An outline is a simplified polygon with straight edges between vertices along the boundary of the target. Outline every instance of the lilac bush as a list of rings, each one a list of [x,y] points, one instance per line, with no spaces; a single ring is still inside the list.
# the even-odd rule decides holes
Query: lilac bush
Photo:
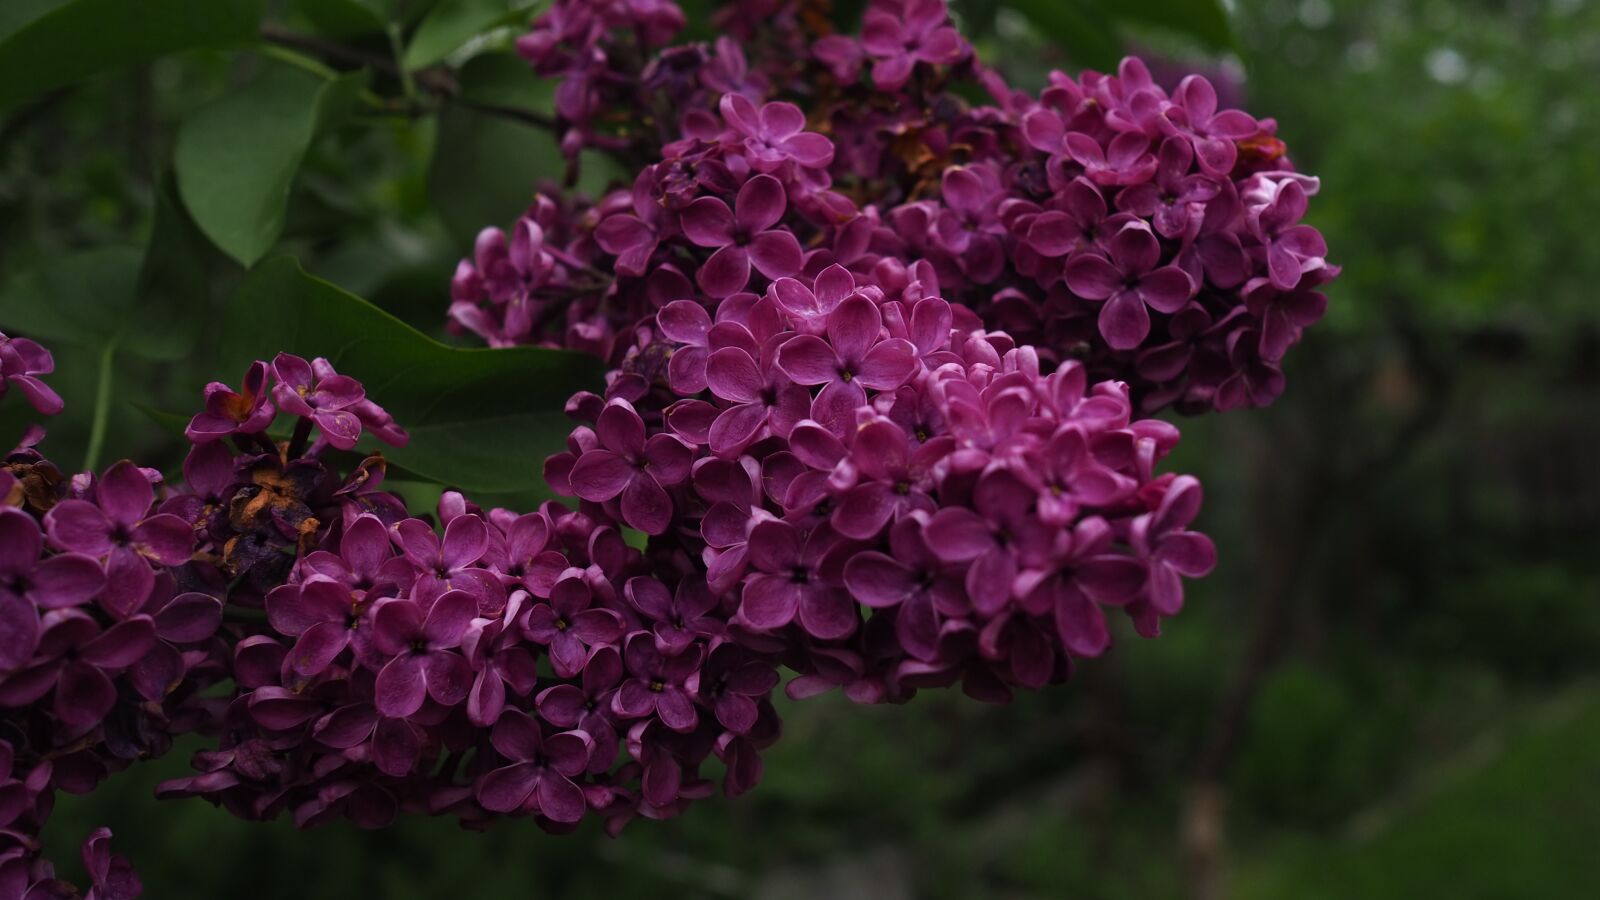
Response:
[[[775,1],[728,6],[716,45],[669,46],[685,17],[670,0],[556,0],[517,46],[538,74],[561,78],[555,105],[568,160],[595,149],[638,164],[634,183],[598,198],[539,196],[510,230],[485,229],[451,281],[450,325],[497,347],[536,345],[585,350],[612,366],[602,390],[572,396],[566,450],[543,461],[547,483],[565,498],[528,511],[480,507],[455,490],[424,512],[384,488],[387,464],[374,442],[404,448],[410,436],[349,373],[287,353],[250,364],[237,386],[212,382],[184,432],[191,446],[175,484],[129,460],[69,478],[35,449],[44,433],[34,428],[0,469],[0,898],[68,896],[37,841],[57,790],[82,794],[134,760],[162,754],[180,734],[206,738],[191,775],[161,785],[161,797],[202,797],[243,818],[382,827],[404,812],[451,816],[472,828],[523,815],[555,833],[595,818],[613,835],[634,817],[669,818],[715,790],[713,757],[728,796],[758,784],[762,752],[782,734],[773,692],[797,699],[836,689],[859,703],[907,702],[920,690],[953,686],[990,703],[1061,681],[1110,646],[1116,610],[1145,638],[1183,609],[1185,584],[1216,565],[1212,541],[1194,530],[1203,491],[1194,477],[1159,471],[1180,432],[1151,413],[1269,405],[1283,389],[1282,358],[1325,309],[1320,287],[1337,274],[1319,234],[1300,222],[1319,183],[1291,168],[1273,121],[1222,108],[1203,77],[1165,90],[1131,57],[1113,74],[1054,75],[1038,96],[1015,90],[977,60],[939,0],[874,0],[858,36],[813,34],[797,4]],[[54,364],[39,344],[0,335],[0,394],[14,385],[41,414],[59,412],[61,400],[39,380]],[[94,898],[134,898],[141,888],[102,828],[83,847]]]

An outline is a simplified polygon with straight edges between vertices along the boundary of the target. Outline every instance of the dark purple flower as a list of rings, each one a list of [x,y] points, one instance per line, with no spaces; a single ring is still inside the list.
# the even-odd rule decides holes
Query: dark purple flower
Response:
[[[218,382],[209,383],[205,389],[205,411],[194,416],[184,432],[189,440],[196,443],[208,442],[238,434],[259,434],[265,432],[278,413],[271,403],[268,386],[269,366],[263,361],[253,362],[241,382],[241,389],[236,393],[228,385]]]
[[[1187,234],[1202,204],[1209,202],[1219,194],[1220,186],[1213,180],[1203,175],[1190,173],[1195,151],[1186,139],[1172,137],[1163,142],[1158,155],[1159,164],[1154,181],[1130,186],[1118,195],[1117,202],[1120,209],[1152,220],[1156,232],[1163,237],[1176,240]]]
[[[759,353],[760,363],[747,351],[738,347],[723,347],[710,354],[706,370],[707,382],[713,395],[731,405],[719,412],[708,433],[709,449],[718,456],[728,458],[738,455],[769,430],[782,437],[809,412],[812,397],[805,388],[795,384],[773,360],[779,351],[770,344]]]
[[[820,639],[842,638],[854,631],[858,623],[856,612],[846,593],[824,582],[819,571],[821,560],[838,540],[823,526],[804,534],[792,524],[780,519],[758,522],[751,530],[747,550],[749,564],[756,571],[744,581],[740,613],[754,627],[765,630],[780,629],[797,619],[806,632]]]
[[[696,638],[718,636],[725,630],[723,620],[709,616],[718,606],[717,596],[708,589],[705,579],[699,576],[690,576],[680,581],[676,591],[671,591],[659,581],[650,577],[634,577],[625,584],[625,595],[635,610],[653,623],[657,647],[663,653],[670,655],[682,653]]]
[[[788,161],[807,168],[826,168],[833,160],[833,144],[823,135],[805,131],[805,116],[798,106],[784,102],[766,103],[759,108],[743,95],[730,93],[723,96],[720,102],[721,111],[729,126],[743,138],[743,147],[754,170],[765,173],[779,171]]]
[[[510,596],[502,617],[493,619],[479,618],[473,621],[463,641],[463,650],[476,675],[465,708],[470,722],[479,727],[493,726],[506,706],[507,693],[522,697],[529,694],[537,684],[537,659],[533,650],[525,644],[522,626],[526,616],[528,594],[519,590]]]
[[[491,587],[500,593],[499,599],[504,599],[501,583],[485,570],[475,566],[489,549],[489,531],[483,520],[474,514],[453,518],[446,526],[442,540],[428,523],[418,519],[407,519],[390,527],[390,532],[417,573],[417,594],[433,597],[446,590],[459,590],[471,593],[485,606],[493,606]],[[368,537],[361,545],[375,556],[377,547]]]
[[[22,338],[11,338],[0,331],[0,398],[12,387],[16,387],[36,410],[43,415],[57,415],[65,406],[59,395],[37,376],[51,374],[54,370],[54,361],[49,351],[34,341]]]
[[[647,170],[638,176],[632,190],[632,214],[620,213],[606,217],[595,230],[595,240],[606,252],[617,256],[616,270],[623,274],[639,277],[647,274],[647,267],[670,221],[662,206],[654,196],[654,181],[652,172]]]
[[[591,772],[604,771],[615,762],[620,741],[610,715],[611,697],[625,674],[621,654],[612,645],[597,647],[590,655],[584,667],[578,684],[559,684],[542,690],[536,699],[536,706],[540,716],[557,727],[580,730],[589,734],[594,742],[589,768]]]
[[[622,636],[624,624],[621,616],[613,610],[591,606],[592,591],[580,570],[569,569],[567,574],[555,583],[548,602],[531,606],[524,627],[524,634],[536,643],[547,646],[552,666],[559,678],[573,677],[583,668],[588,656],[588,648],[614,642]]]
[[[780,682],[779,672],[770,664],[756,658],[735,643],[719,643],[710,653],[703,668],[692,676],[689,682],[689,690],[711,706],[718,723],[729,732],[740,735],[748,734],[756,725],[759,715],[758,700],[767,696]]]
[[[571,823],[581,820],[587,808],[584,792],[570,779],[583,773],[588,764],[592,743],[588,735],[580,731],[571,731],[545,736],[538,720],[516,710],[507,710],[495,724],[490,739],[492,747],[511,764],[486,773],[478,783],[476,795],[483,808],[496,812],[511,812],[525,809],[539,813],[556,822]]]
[[[28,668],[15,674],[0,690],[0,702],[7,706],[25,706],[54,689],[53,712],[64,724],[84,729],[101,721],[118,701],[113,676],[140,661],[156,642],[155,625],[148,616],[134,616],[105,629],[90,615],[80,609],[53,610],[44,616],[37,650]]]
[[[48,610],[80,605],[93,598],[105,585],[105,573],[93,558],[78,553],[64,553],[41,559],[43,536],[32,518],[19,510],[0,507],[0,607],[9,611],[0,617],[20,627],[19,638],[27,632],[27,616],[21,614],[22,608]],[[10,668],[3,660],[12,648],[8,642],[0,642],[0,669]],[[18,647],[27,642],[19,640]]]
[[[1055,199],[1051,208],[1039,214],[1030,221],[1026,237],[1028,246],[1041,255],[1053,258],[1063,257],[1079,251],[1097,249],[1102,238],[1101,228],[1107,217],[1107,209],[1105,200],[1099,189],[1082,177],[1070,181]]]
[[[1198,514],[1202,498],[1201,485],[1192,476],[1180,476],[1171,483],[1156,510],[1133,519],[1129,540],[1148,568],[1147,596],[1152,609],[1158,616],[1173,616],[1182,609],[1184,593],[1180,577],[1198,578],[1209,574],[1216,564],[1216,548],[1208,536],[1185,530]]]
[[[970,49],[957,31],[948,24],[948,12],[944,0],[907,0],[898,13],[879,7],[870,8],[864,21],[861,43],[867,54],[876,60],[872,73],[874,83],[881,91],[897,91],[908,82],[917,63],[951,65],[969,56]]]
[[[697,281],[707,294],[720,299],[743,290],[748,283],[752,266],[768,279],[794,275],[802,264],[802,250],[793,232],[773,228],[784,216],[788,203],[783,183],[771,175],[758,174],[745,183],[738,193],[733,211],[723,200],[705,196],[691,203],[682,213],[681,224],[686,237],[696,245],[717,251],[698,269]]]
[[[696,645],[678,654],[666,654],[657,649],[654,637],[649,632],[636,632],[629,636],[624,646],[624,659],[628,674],[612,697],[612,710],[617,716],[636,718],[655,714],[666,727],[682,733],[693,730],[698,720],[697,710],[685,687],[687,681],[701,666],[704,649]]]
[[[895,609],[895,636],[914,657],[931,662],[937,659],[940,624],[943,616],[960,614],[970,606],[961,580],[927,548],[923,535],[923,522],[916,519],[904,519],[890,531],[889,554],[871,551],[853,555],[845,567],[845,583],[856,600],[873,609]]]
[[[94,501],[68,499],[53,507],[43,521],[53,546],[105,560],[107,584],[100,598],[110,611],[123,616],[137,609],[147,598],[156,578],[148,563],[174,567],[187,561],[194,552],[194,535],[188,523],[174,514],[150,514],[155,492],[144,472],[126,459],[107,470],[94,484]]]
[[[283,585],[268,593],[265,601],[269,621],[279,633],[297,639],[287,658],[287,664],[299,675],[309,678],[323,673],[350,644],[353,634],[363,624],[363,605],[345,583],[314,577],[298,585]]]
[[[427,696],[444,706],[455,706],[466,699],[473,681],[472,669],[457,651],[477,610],[476,597],[461,591],[449,591],[439,596],[428,610],[409,600],[388,600],[377,607],[374,617],[374,647],[391,658],[378,673],[375,689],[375,705],[384,716],[405,719],[421,709]]]
[[[1171,265],[1161,266],[1161,247],[1156,237],[1145,223],[1133,222],[1124,226],[1110,241],[1109,258],[1091,253],[1078,254],[1068,261],[1065,272],[1068,288],[1084,299],[1104,302],[1099,315],[1099,330],[1112,348],[1126,350],[1138,347],[1150,333],[1149,307],[1164,313],[1177,313],[1195,292],[1195,285],[1182,269]]]
[[[666,489],[682,483],[688,476],[693,449],[679,438],[666,434],[651,435],[647,441],[644,422],[628,402],[618,399],[608,404],[597,419],[595,433],[600,446],[582,454],[572,468],[570,482],[575,492],[584,499],[601,503],[621,496],[620,506],[623,518],[629,526],[649,534],[663,534],[670,525],[673,503]]]
[[[865,388],[890,392],[905,382],[915,370],[918,361],[914,345],[903,339],[882,339],[882,319],[876,303],[859,295],[844,300],[827,316],[827,339],[814,335],[799,335],[784,343],[777,353],[777,365],[798,384],[824,386],[813,402],[811,417],[838,431],[853,424],[854,411],[866,403]]]
[[[934,486],[933,469],[935,464],[953,449],[952,440],[936,438],[912,448],[911,438],[891,420],[879,417],[857,428],[850,451],[850,459],[863,480],[842,495],[832,517],[833,526],[844,536],[864,540],[876,537],[891,520],[897,520],[914,510],[932,511],[936,505],[928,493]]]

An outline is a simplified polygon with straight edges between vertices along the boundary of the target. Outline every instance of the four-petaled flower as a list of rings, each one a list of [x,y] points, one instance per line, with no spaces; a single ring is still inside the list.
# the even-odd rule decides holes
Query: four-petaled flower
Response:
[[[743,290],[748,285],[752,266],[766,278],[775,279],[796,274],[802,263],[802,250],[794,232],[773,227],[781,220],[789,204],[783,183],[770,174],[758,174],[747,181],[737,194],[733,210],[722,200],[714,197],[701,197],[689,205],[681,214],[681,225],[686,237],[697,246],[716,250],[698,269],[698,284],[711,297],[721,299]]]
[[[597,419],[595,431],[600,446],[582,454],[571,469],[570,480],[574,490],[584,499],[601,503],[619,497],[622,518],[630,526],[649,534],[662,534],[671,522],[673,502],[666,489],[682,483],[689,475],[692,449],[677,436],[659,433],[646,438],[645,424],[633,407],[624,400],[614,400],[604,408]]]
[[[1068,261],[1064,272],[1068,287],[1085,300],[1105,301],[1099,315],[1099,329],[1109,345],[1115,349],[1128,350],[1138,347],[1149,334],[1151,326],[1148,307],[1167,314],[1177,313],[1195,293],[1195,286],[1188,274],[1175,265],[1160,266],[1161,250],[1158,239],[1146,223],[1135,221],[1124,226],[1109,242],[1109,258],[1095,253],[1078,254]]]

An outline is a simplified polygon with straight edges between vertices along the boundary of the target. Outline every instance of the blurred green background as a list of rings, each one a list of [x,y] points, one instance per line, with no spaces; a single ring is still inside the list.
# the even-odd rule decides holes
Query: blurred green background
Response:
[[[1600,561],[1600,243],[1600,4],[1565,0],[1237,0],[1222,19],[1208,2],[971,2],[959,8],[984,53],[1032,87],[1050,67],[1102,63],[1126,45],[1235,79],[1250,111],[1277,117],[1298,165],[1324,179],[1311,214],[1346,273],[1332,288],[1328,318],[1289,356],[1289,391],[1274,409],[1187,421],[1174,468],[1199,473],[1209,490],[1202,526],[1219,540],[1222,562],[1158,642],[1124,638],[1071,685],[996,708],[929,693],[905,708],[859,708],[836,696],[783,706],[787,737],[768,756],[764,785],[739,801],[706,800],[672,823],[635,822],[618,841],[591,830],[555,839],[524,823],[473,835],[445,821],[410,819],[386,832],[246,825],[202,804],[155,804],[152,784],[185,769],[187,749],[118,777],[91,798],[63,798],[47,837],[63,858],[93,824],[110,823],[155,898],[513,897],[860,898],[1592,898],[1600,827]],[[175,353],[156,305],[128,303],[145,330],[54,341],[69,409],[45,448],[72,467],[89,442],[101,371],[111,379],[101,458],[172,459],[176,443],[139,409],[189,409],[203,381],[238,373],[205,371],[211,307],[244,273],[196,233],[176,206],[169,174],[176,124],[284,59],[202,48],[66,86],[11,108],[0,122],[0,328],[42,300],[76,311],[82,298],[179,298],[187,311]],[[294,176],[278,250],[429,333],[439,333],[451,268],[478,226],[512,218],[540,179],[558,171],[548,137],[462,100],[538,99],[549,87],[516,82],[504,51],[515,30],[501,29],[450,54],[463,93],[425,110],[359,110],[312,141]],[[269,3],[275,26],[377,57],[395,52],[374,23],[392,14],[396,40],[419,33],[426,10],[377,0]],[[0,76],[10,34],[59,1],[7,0],[0,10]],[[500,2],[468,23],[482,30],[524,18],[526,4]],[[386,95],[416,89],[376,71],[372,89]],[[14,402],[0,419],[9,440],[19,415]]]

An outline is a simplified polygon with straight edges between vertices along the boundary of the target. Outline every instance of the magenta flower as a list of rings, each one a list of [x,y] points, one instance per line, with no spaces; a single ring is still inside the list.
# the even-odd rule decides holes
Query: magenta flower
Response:
[[[1082,177],[1070,181],[1055,199],[1052,207],[1030,220],[1026,236],[1027,245],[1036,252],[1050,258],[1063,257],[1079,251],[1096,249],[1102,240],[1102,225],[1107,224],[1107,209],[1105,200],[1099,189]]]
[[[764,173],[776,172],[789,161],[806,168],[825,168],[833,161],[833,144],[823,135],[805,131],[806,118],[798,106],[784,102],[769,102],[758,108],[742,94],[730,93],[723,96],[720,102],[720,109],[729,126],[743,138],[743,147],[753,170]]]
[[[1216,548],[1207,536],[1184,529],[1198,516],[1202,495],[1200,483],[1191,476],[1180,476],[1171,483],[1156,509],[1134,519],[1129,541],[1147,565],[1149,583],[1148,602],[1159,616],[1173,616],[1182,609],[1184,595],[1181,577],[1198,578],[1209,574],[1216,564]]]
[[[238,434],[263,434],[276,417],[277,411],[271,404],[268,386],[269,368],[265,362],[255,361],[248,369],[241,382],[241,389],[236,393],[228,385],[218,382],[209,383],[205,390],[205,410],[192,418],[184,433],[192,443],[200,443],[212,441]]]
[[[625,584],[625,596],[636,611],[654,624],[653,632],[658,649],[666,655],[682,654],[696,638],[720,636],[725,630],[723,621],[710,615],[717,608],[718,598],[708,589],[704,577],[685,577],[674,592],[652,577],[634,577]]]
[[[579,456],[570,473],[571,485],[580,497],[597,502],[609,501],[620,496],[621,515],[628,525],[648,534],[661,534],[670,526],[673,502],[666,489],[682,483],[688,476],[693,451],[684,441],[672,435],[656,434],[647,439],[644,423],[632,406],[623,400],[614,400],[605,407],[597,420],[595,433],[600,446]]]
[[[776,354],[770,345],[761,355],[761,365],[745,350],[738,347],[724,347],[710,354],[706,370],[707,384],[714,396],[732,405],[720,411],[711,426],[707,435],[710,450],[719,457],[730,458],[742,452],[769,430],[782,437],[808,413],[812,398],[806,389],[794,383],[774,361]]]
[[[556,822],[571,823],[581,820],[587,808],[584,792],[570,779],[583,773],[588,764],[592,743],[588,735],[580,731],[571,731],[545,736],[537,719],[516,710],[508,710],[494,726],[490,738],[491,746],[511,764],[487,772],[478,783],[476,797],[486,810],[505,813],[524,809],[539,813]]]
[[[14,385],[41,415],[57,415],[65,406],[59,395],[37,376],[52,374],[55,361],[49,351],[34,341],[22,338],[10,338],[0,331],[0,399]]]
[[[756,726],[759,715],[758,700],[767,696],[780,682],[780,674],[771,664],[752,657],[750,653],[734,643],[719,643],[710,653],[703,668],[692,676],[689,682],[689,691],[711,705],[716,721],[729,732],[738,735],[748,734]]]
[[[501,575],[508,590],[520,587],[535,597],[548,597],[561,574],[570,565],[565,556],[550,547],[552,533],[549,518],[541,513],[528,513],[516,518],[506,527],[503,545],[503,556],[495,559],[493,566]]]
[[[1250,216],[1251,231],[1266,248],[1268,271],[1273,287],[1286,292],[1298,287],[1304,274],[1322,267],[1328,249],[1322,236],[1313,226],[1298,224],[1305,214],[1308,204],[1306,189],[1298,178],[1289,178],[1274,182],[1262,178],[1260,193],[1271,197],[1265,204],[1252,205]]]
[[[797,384],[824,386],[813,402],[811,417],[837,431],[852,425],[854,411],[866,403],[865,387],[885,392],[897,388],[911,376],[918,363],[914,346],[904,339],[881,340],[882,319],[876,304],[864,297],[854,296],[840,303],[827,318],[827,340],[815,335],[799,335],[784,343],[777,353],[777,365]]]
[[[1165,113],[1169,127],[1187,136],[1204,172],[1215,177],[1228,177],[1234,168],[1238,154],[1237,142],[1255,136],[1261,129],[1255,118],[1239,110],[1217,111],[1218,97],[1209,80],[1199,74],[1185,77],[1173,94],[1172,103]]]
[[[898,520],[914,510],[934,511],[935,503],[928,493],[934,486],[933,470],[935,464],[954,448],[951,439],[934,439],[912,448],[911,439],[898,425],[886,418],[877,418],[857,428],[849,457],[863,481],[842,495],[832,517],[832,525],[845,537],[867,540],[876,537],[891,520]]]
[[[943,616],[961,614],[971,607],[961,579],[928,548],[924,538],[922,520],[907,518],[896,524],[890,533],[889,554],[869,550],[852,556],[845,569],[845,583],[854,598],[872,609],[895,609],[895,636],[912,656],[927,662],[937,661],[939,633]],[[997,547],[993,552],[1006,553]]]
[[[874,84],[882,91],[897,91],[908,82],[917,64],[948,65],[963,61],[971,50],[957,31],[948,24],[948,12],[944,0],[907,0],[899,15],[882,8],[870,8],[863,24],[862,47],[875,61],[872,72]]]
[[[429,524],[419,519],[407,519],[390,527],[390,533],[417,574],[417,584],[414,593],[425,596],[435,596],[447,590],[467,591],[479,599],[480,604],[491,605],[491,586],[503,595],[499,581],[488,572],[475,566],[488,550],[490,537],[484,521],[476,515],[462,515],[449,520],[442,540]],[[363,541],[369,553],[376,554],[376,545]]]
[[[693,730],[698,720],[696,708],[685,687],[687,681],[701,666],[703,649],[696,645],[678,654],[666,654],[658,650],[653,636],[646,632],[636,632],[629,636],[624,646],[624,659],[628,674],[612,697],[612,711],[623,718],[638,718],[654,714],[668,728],[681,733]]]
[[[531,607],[524,626],[524,634],[531,640],[548,648],[551,663],[558,677],[569,678],[581,671],[588,657],[588,648],[615,642],[623,635],[624,623],[621,616],[613,610],[595,607],[591,608],[592,592],[579,570],[568,570],[569,574],[557,581],[551,592],[549,604],[541,603]]]
[[[268,593],[265,601],[270,624],[280,633],[297,639],[286,659],[287,665],[301,676],[313,677],[327,669],[350,644],[353,634],[363,623],[362,607],[349,587],[342,583],[314,576],[299,585],[283,585]]]
[[[1217,182],[1203,175],[1190,174],[1195,152],[1187,140],[1174,137],[1162,142],[1158,157],[1159,162],[1154,181],[1134,185],[1124,189],[1117,197],[1118,208],[1145,218],[1151,218],[1156,232],[1164,238],[1175,240],[1185,236],[1205,204],[1217,196],[1221,189]]]
[[[361,435],[361,421],[350,408],[365,398],[364,391],[355,379],[335,373],[327,360],[320,358],[310,363],[299,357],[280,352],[273,362],[273,372],[277,381],[273,388],[273,399],[283,412],[312,420],[332,446],[342,450],[352,449]]]
[[[619,740],[610,712],[611,699],[625,674],[621,656],[614,647],[607,645],[595,649],[584,666],[578,684],[558,684],[541,691],[535,701],[539,716],[559,728],[576,729],[588,733],[594,742],[589,770],[603,771],[611,766],[617,755]]]
[[[626,275],[643,276],[647,274],[647,267],[670,221],[662,206],[653,195],[654,183],[647,169],[635,181],[632,192],[632,214],[620,213],[606,217],[595,230],[595,240],[603,250],[616,256],[617,271]]]
[[[709,354],[709,333],[713,324],[704,306],[692,300],[676,300],[663,307],[656,315],[657,327],[666,339],[675,343],[668,366],[669,383],[674,391],[683,396],[694,396],[707,388],[707,362]]]
[[[806,632],[820,639],[842,638],[854,631],[859,621],[848,595],[823,581],[818,571],[822,559],[838,539],[822,526],[805,534],[787,521],[769,520],[757,523],[751,530],[747,548],[748,562],[756,571],[744,581],[740,613],[754,627],[765,630],[781,629],[797,619]]]
[[[714,298],[724,298],[743,290],[749,281],[752,266],[769,280],[794,275],[802,264],[802,250],[793,232],[772,228],[782,219],[788,204],[783,183],[769,174],[758,174],[745,183],[738,193],[733,210],[723,201],[714,197],[703,197],[690,204],[682,213],[681,224],[686,237],[697,246],[716,249],[714,254],[700,267],[697,278],[701,288]]]
[[[374,617],[374,648],[391,658],[378,673],[375,688],[375,704],[383,715],[393,718],[407,718],[421,709],[427,696],[444,706],[456,706],[466,699],[474,679],[471,668],[457,651],[477,610],[477,600],[470,594],[460,591],[449,591],[441,595],[427,611],[411,600],[389,600],[377,607]]]
[[[21,627],[19,637],[27,631],[28,616],[20,614],[25,608],[31,615],[36,626],[37,616],[32,609],[48,610],[80,605],[95,597],[105,585],[105,573],[92,557],[75,553],[62,553],[41,560],[43,537],[38,526],[29,515],[13,508],[0,507],[0,607],[7,611],[0,617]],[[3,662],[6,651],[13,649],[0,641],[0,669],[11,668]]]
[[[53,546],[103,560],[108,580],[100,598],[110,611],[122,617],[142,606],[156,580],[149,563],[174,567],[187,561],[194,552],[194,535],[188,522],[173,514],[150,514],[155,492],[144,472],[126,459],[110,468],[94,483],[94,502],[70,498],[54,506],[43,521]]]
[[[463,650],[476,675],[467,699],[466,710],[469,721],[480,728],[494,725],[506,707],[508,692],[519,697],[528,695],[537,685],[537,658],[534,651],[524,643],[523,623],[526,617],[527,592],[517,591],[511,595],[502,617],[494,619],[480,618],[474,620],[463,640]]]
[[[1108,258],[1093,253],[1079,254],[1068,261],[1065,272],[1068,287],[1079,296],[1091,301],[1105,301],[1099,316],[1099,330],[1112,348],[1126,350],[1138,347],[1150,333],[1149,307],[1164,313],[1176,313],[1195,293],[1195,286],[1187,273],[1174,265],[1160,266],[1162,248],[1147,224],[1133,221],[1111,238]]]

